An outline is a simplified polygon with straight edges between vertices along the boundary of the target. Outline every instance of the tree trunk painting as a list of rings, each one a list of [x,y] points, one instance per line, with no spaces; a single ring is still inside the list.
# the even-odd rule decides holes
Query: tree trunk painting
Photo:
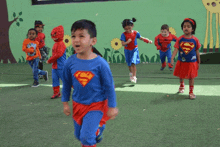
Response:
[[[11,51],[9,41],[9,29],[11,25],[12,25],[15,21],[17,26],[20,26],[20,23],[18,21],[22,22],[23,20],[23,19],[18,17],[22,15],[22,13],[21,11],[17,17],[15,11],[13,14],[14,19],[12,21],[8,21],[8,17],[7,4],[6,0],[0,0],[1,17],[0,30],[0,64],[2,61],[7,64],[9,60],[11,64],[12,63],[17,63],[17,62],[14,57]]]

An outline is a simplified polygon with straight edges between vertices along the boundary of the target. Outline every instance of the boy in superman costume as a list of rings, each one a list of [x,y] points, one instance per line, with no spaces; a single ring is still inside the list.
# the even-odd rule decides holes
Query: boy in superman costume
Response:
[[[74,86],[74,90],[72,94],[73,118],[75,131],[74,132],[76,138],[81,141],[82,147],[96,147],[96,144],[102,140],[102,134],[105,128],[106,121],[110,119],[114,119],[118,113],[118,109],[116,107],[116,94],[114,88],[114,83],[111,71],[107,61],[101,57],[96,54],[92,52],[92,47],[97,43],[96,34],[96,28],[94,23],[88,20],[79,20],[74,23],[71,28],[72,45],[76,52],[77,53],[68,58],[64,66],[63,75],[63,94],[61,99],[63,103],[64,112],[67,116],[70,115],[70,109],[68,103],[71,91],[72,84]]]
[[[48,63],[52,63],[52,79],[53,93],[54,93],[51,99],[53,99],[57,98],[61,96],[60,91],[60,79],[63,80],[63,71],[64,63],[66,60],[66,47],[63,41],[64,34],[64,30],[63,26],[60,25],[60,26],[54,28],[51,33],[51,37],[55,42],[55,43],[52,49],[52,55],[47,62]]]
[[[175,41],[176,43],[177,37],[169,32],[169,26],[166,24],[165,24],[161,26],[161,33],[157,36],[155,38],[155,43],[154,41],[156,48],[157,46],[157,51],[158,49],[160,53],[160,57],[162,65],[162,66],[160,70],[162,70],[166,67],[166,63],[165,59],[167,56],[168,60],[168,65],[171,72],[173,70],[173,66],[171,64],[171,41]]]

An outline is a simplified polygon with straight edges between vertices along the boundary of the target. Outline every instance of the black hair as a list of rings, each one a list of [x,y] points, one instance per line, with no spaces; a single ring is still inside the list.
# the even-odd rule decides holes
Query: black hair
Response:
[[[122,23],[122,27],[125,28],[127,26],[132,26],[135,21],[136,23],[136,19],[134,18],[130,19],[124,19]]]
[[[71,28],[71,32],[74,32],[79,29],[84,30],[82,29],[87,29],[89,34],[90,34],[90,37],[93,38],[97,36],[97,32],[95,23],[94,23],[91,21],[90,20],[82,19],[83,20],[79,20],[75,22],[74,22]]]
[[[165,24],[161,26],[161,30],[164,30],[165,29],[169,31],[169,26],[166,24]]]
[[[182,30],[183,30],[183,26],[185,22],[189,22],[191,25],[193,30],[191,34],[195,34],[196,26],[196,21],[194,19],[190,18],[186,18],[186,20],[185,18],[181,25]]]
[[[38,34],[37,30],[34,28],[32,28],[28,30],[27,37],[28,39],[28,35],[29,31],[33,30],[34,31],[36,32],[36,36]]]
[[[35,23],[35,28],[40,27],[38,26],[42,25],[44,29],[44,25],[42,21],[38,20],[36,20]]]

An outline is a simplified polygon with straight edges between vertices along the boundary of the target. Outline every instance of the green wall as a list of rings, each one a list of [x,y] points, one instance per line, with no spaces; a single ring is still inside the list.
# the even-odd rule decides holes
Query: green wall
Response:
[[[205,36],[206,26],[206,10],[201,0],[146,0],[124,1],[97,2],[83,3],[54,4],[48,5],[31,5],[31,0],[7,0],[9,21],[13,19],[13,12],[19,13],[18,12],[22,11],[22,16],[23,20],[18,28],[15,23],[11,25],[9,32],[10,46],[14,56],[17,61],[21,56],[25,56],[25,54],[22,50],[22,44],[26,36],[28,29],[34,26],[34,20],[41,20],[45,25],[44,32],[46,36],[46,45],[52,48],[54,42],[50,37],[50,33],[53,28],[59,25],[63,25],[65,30],[65,35],[70,35],[70,28],[73,22],[80,19],[88,19],[94,21],[97,27],[97,37],[98,41],[95,47],[104,55],[104,48],[111,48],[111,40],[115,38],[120,38],[122,32],[124,31],[121,25],[122,19],[135,17],[138,21],[134,23],[134,29],[140,32],[141,36],[154,40],[155,36],[159,34],[161,25],[165,23],[174,28],[178,36],[182,35],[181,24],[184,18],[189,17],[194,18],[197,22],[196,36],[200,41],[203,44]],[[147,44],[139,40],[138,42],[140,54],[144,53],[150,58],[158,53],[158,52],[153,44]],[[213,19],[213,26],[215,26],[215,16]],[[123,55],[123,47],[119,50]],[[215,34],[213,31],[214,38],[215,40]]]

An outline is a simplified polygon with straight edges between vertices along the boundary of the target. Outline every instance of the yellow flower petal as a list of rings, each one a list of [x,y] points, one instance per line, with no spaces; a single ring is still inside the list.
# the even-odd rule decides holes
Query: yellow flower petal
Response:
[[[115,38],[114,39],[113,38],[111,42],[111,46],[114,50],[118,50],[122,47],[121,40],[119,38]]]
[[[68,47],[71,45],[71,37],[68,35],[64,35],[63,43],[64,42],[67,48]]]
[[[170,27],[169,28],[169,32],[170,30],[171,34],[176,35],[176,32],[174,28]]]

